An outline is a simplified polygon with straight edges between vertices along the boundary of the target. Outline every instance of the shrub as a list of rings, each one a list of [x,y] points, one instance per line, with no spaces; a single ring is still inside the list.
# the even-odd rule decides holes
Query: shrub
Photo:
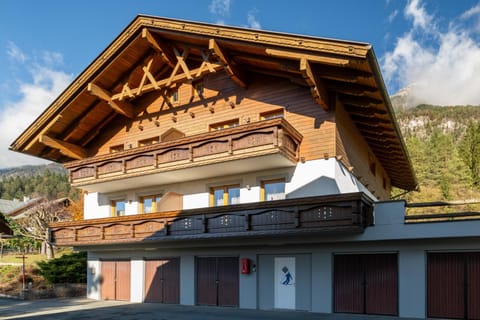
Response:
[[[66,254],[58,258],[48,261],[36,262],[40,269],[39,273],[52,284],[65,283],[86,283],[87,263],[87,256],[85,252],[79,252],[77,253]]]

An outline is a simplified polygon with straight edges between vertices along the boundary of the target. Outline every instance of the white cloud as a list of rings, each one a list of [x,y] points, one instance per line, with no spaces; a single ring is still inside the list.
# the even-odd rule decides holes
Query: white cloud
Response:
[[[73,76],[66,73],[58,69],[58,64],[63,62],[63,57],[60,53],[44,52],[37,63],[24,65],[31,77],[28,81],[17,80],[17,89],[19,97],[16,101],[7,102],[2,106],[0,106],[0,127],[3,133],[0,137],[0,149],[3,150],[0,154],[0,167],[12,167],[30,164],[34,164],[45,163],[45,161],[18,153],[7,151],[9,146],[51,103],[65,88],[72,80]],[[18,48],[14,45],[8,48]]]
[[[408,2],[405,12],[411,16],[413,28],[397,39],[395,47],[391,52],[387,52],[381,60],[382,69],[387,83],[398,88],[410,87],[410,105],[422,103],[441,105],[462,105],[467,104],[480,105],[480,76],[480,44],[475,39],[474,30],[461,23],[457,20],[449,24],[446,30],[442,32],[435,28],[427,27],[437,22],[435,16],[429,15],[418,0]],[[431,36],[425,41],[424,36],[424,30],[429,30]],[[468,11],[463,15],[473,15],[473,8]]]
[[[10,60],[15,61],[22,63],[24,63],[27,59],[27,57],[20,49],[16,44],[12,42],[8,42],[7,45],[7,51],[6,53]]]
[[[462,19],[466,19],[471,18],[471,17],[480,15],[480,3],[479,3],[474,7],[473,7],[462,14],[461,17]]]
[[[261,29],[261,25],[259,21],[257,20],[255,16],[258,12],[259,11],[255,9],[250,11],[249,11],[247,15],[248,27],[254,29]]]
[[[406,17],[413,20],[413,27],[420,28],[424,30],[429,30],[432,25],[433,17],[427,13],[425,7],[420,4],[420,0],[410,0],[407,5],[404,12]]]
[[[231,0],[212,0],[210,4],[209,5],[209,10],[211,14],[217,15],[223,17],[225,17],[229,15],[230,11]]]
[[[388,16],[387,21],[390,23],[392,23],[398,14],[398,10],[395,10]]]
[[[474,19],[474,30],[479,33],[480,33],[480,2],[474,7],[473,7],[462,14],[461,19],[465,20]]]

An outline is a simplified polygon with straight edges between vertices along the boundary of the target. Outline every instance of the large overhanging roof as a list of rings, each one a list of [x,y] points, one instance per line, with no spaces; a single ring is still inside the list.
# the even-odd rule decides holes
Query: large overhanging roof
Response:
[[[128,101],[147,97],[149,92],[158,91],[165,94],[163,90],[178,83],[194,80],[208,73],[223,70],[240,86],[248,87],[248,79],[256,74],[264,74],[287,79],[297,84],[310,87],[313,99],[323,108],[328,110],[330,97],[339,97],[356,126],[391,178],[392,185],[407,190],[416,189],[417,182],[386,91],[373,50],[368,44],[208,24],[146,16],[138,16],[11,145],[10,149],[54,161],[61,162],[87,157],[89,144],[116,117],[134,117],[140,112]]]

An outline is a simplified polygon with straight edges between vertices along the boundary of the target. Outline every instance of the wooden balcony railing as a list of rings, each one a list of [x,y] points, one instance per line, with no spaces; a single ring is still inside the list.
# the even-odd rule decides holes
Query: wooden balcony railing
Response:
[[[55,244],[61,246],[86,246],[121,243],[136,243],[150,241],[176,241],[194,239],[225,238],[247,238],[273,236],[306,235],[329,233],[333,232],[352,233],[361,233],[373,220],[373,205],[371,200],[362,193],[302,198],[198,209],[97,219],[52,224],[49,229],[50,240]]]
[[[298,161],[299,146],[303,136],[296,130],[285,119],[279,118],[244,125],[232,128],[196,135],[175,140],[127,150],[122,152],[101,155],[64,164],[69,171],[70,180],[73,186],[81,186],[87,184],[128,177],[151,174],[203,165],[272,154],[280,154],[293,163]]]

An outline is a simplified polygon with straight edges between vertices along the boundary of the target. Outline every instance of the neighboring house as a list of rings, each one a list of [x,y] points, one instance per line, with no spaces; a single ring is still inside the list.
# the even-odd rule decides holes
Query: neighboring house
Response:
[[[84,220],[50,225],[51,240],[57,245],[88,251],[88,298],[130,301],[229,306],[244,308],[308,310],[314,312],[344,312],[395,315],[410,317],[480,317],[478,306],[480,270],[479,221],[405,223],[406,202],[389,200],[392,186],[409,191],[417,189],[417,182],[386,91],[373,50],[369,44],[143,16],[138,16],[13,143],[10,149],[65,164],[73,186],[84,190]],[[462,282],[452,291],[449,286],[461,277]],[[453,292],[458,299],[444,298]]]
[[[6,216],[10,217],[11,219],[16,220],[22,217],[24,212],[35,206],[43,201],[45,201],[45,198],[41,197],[36,197],[38,198],[30,199],[26,199],[25,198],[23,202],[17,201],[13,201],[19,204],[16,206],[7,212],[6,211]]]
[[[10,200],[0,199],[0,213],[7,215],[11,212],[25,204],[26,203],[18,200]]]
[[[33,210],[35,210],[37,206],[41,205],[43,203],[49,202],[53,204],[60,204],[65,207],[69,207],[73,201],[66,197],[57,199],[50,201],[44,197],[38,197],[33,199],[32,199],[25,202],[21,203],[21,205],[15,209],[8,212],[7,216],[14,220],[17,220],[23,218],[27,215]]]

